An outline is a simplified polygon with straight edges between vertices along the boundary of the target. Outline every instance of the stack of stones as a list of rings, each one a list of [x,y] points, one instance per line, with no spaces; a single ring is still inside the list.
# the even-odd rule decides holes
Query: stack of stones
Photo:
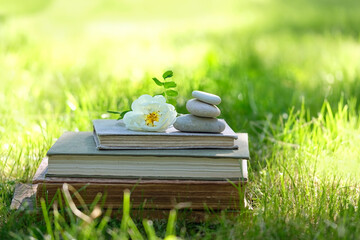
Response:
[[[216,118],[221,114],[220,110],[216,105],[221,104],[221,98],[216,95],[200,91],[193,91],[191,95],[195,98],[190,100],[186,103],[186,107],[190,114],[179,116],[173,126],[178,130],[184,132],[198,132],[221,133],[225,128],[225,122]]]

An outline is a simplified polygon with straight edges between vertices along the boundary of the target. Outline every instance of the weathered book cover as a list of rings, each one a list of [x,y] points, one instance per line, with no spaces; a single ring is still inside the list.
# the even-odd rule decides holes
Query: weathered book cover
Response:
[[[128,130],[121,121],[106,119],[98,119],[93,121],[94,137],[98,148],[101,149],[187,149],[210,148],[216,148],[233,149],[239,147],[233,142],[238,136],[222,118],[220,121],[224,121],[226,128],[222,133],[190,133],[178,131],[173,127],[168,128],[165,132],[145,132]]]
[[[60,155],[88,155],[111,156],[167,156],[196,157],[225,158],[249,159],[248,137],[247,133],[242,133],[236,134],[237,138],[236,145],[238,145],[238,149],[191,149],[193,150],[186,149],[162,150],[158,149],[138,150],[111,150],[103,151],[96,148],[93,136],[91,132],[65,132],[47,152],[47,156]]]
[[[94,177],[103,178],[136,178],[140,177],[144,179],[185,179],[222,180],[227,179],[236,180],[244,177],[243,174],[244,163],[249,157],[246,134],[240,134],[236,141],[240,147],[232,150],[216,149],[168,150],[107,150],[109,151],[98,150],[95,146],[94,140],[90,132],[68,132],[63,134],[48,152],[49,162],[48,176]]]
[[[230,182],[226,180],[220,181],[205,181],[183,180],[157,180],[131,179],[111,179],[91,178],[59,177],[47,177],[48,163],[47,158],[44,158],[33,180],[33,184],[38,184],[36,198],[38,202],[42,198],[52,200],[65,182],[71,185],[77,189],[86,204],[90,205],[94,200],[97,194],[100,193],[104,196],[103,207],[108,207],[117,208],[121,207],[124,189],[129,189],[131,192],[131,200],[133,208],[152,209],[171,209],[180,203],[187,203],[188,207],[193,210],[203,210],[206,208],[215,210],[234,209],[238,210],[243,207],[245,186],[247,182],[247,170],[242,180]]]

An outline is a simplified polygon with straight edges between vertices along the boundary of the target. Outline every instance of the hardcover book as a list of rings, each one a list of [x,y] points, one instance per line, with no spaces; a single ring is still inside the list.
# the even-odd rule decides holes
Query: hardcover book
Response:
[[[33,179],[33,184],[37,185],[36,199],[39,204],[41,198],[48,199],[49,203],[54,198],[65,182],[76,188],[86,204],[90,205],[99,193],[106,196],[102,206],[106,208],[110,207],[115,208],[120,207],[123,200],[123,193],[125,189],[131,189],[131,202],[133,208],[142,208],[143,210],[166,209],[172,209],[179,203],[187,202],[192,210],[204,210],[205,206],[210,209],[216,210],[233,209],[240,209],[244,203],[244,196],[245,186],[247,182],[247,171],[243,168],[243,173],[244,177],[240,180],[231,182],[224,180],[220,181],[192,180],[169,180],[147,179],[129,179],[107,178],[100,178],[53,177],[47,176],[48,168],[48,159],[44,158]],[[74,197],[75,203],[80,205]]]
[[[233,149],[238,147],[234,142],[238,137],[238,136],[223,119],[219,120],[225,122],[226,126],[225,130],[221,133],[190,133],[178,131],[173,127],[168,128],[165,132],[145,132],[128,130],[122,123],[121,121],[106,119],[98,119],[93,121],[94,136],[96,143],[97,149],[188,149],[211,148],[216,148]]]
[[[97,149],[91,132],[65,132],[58,140],[47,153],[49,159],[47,176],[76,177],[120,178],[132,179],[186,179],[219,180],[230,179],[235,180],[244,179],[247,165],[246,161],[249,157],[247,134],[239,134],[236,143],[239,149],[199,149],[187,150],[183,149],[173,150],[109,150],[105,151]]]

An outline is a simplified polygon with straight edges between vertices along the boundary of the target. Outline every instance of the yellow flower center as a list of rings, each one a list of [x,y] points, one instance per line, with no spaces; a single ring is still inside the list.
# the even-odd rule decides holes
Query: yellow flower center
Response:
[[[155,126],[154,123],[155,121],[159,121],[159,111],[155,111],[153,112],[152,112],[146,115],[145,120],[146,125],[154,127]]]

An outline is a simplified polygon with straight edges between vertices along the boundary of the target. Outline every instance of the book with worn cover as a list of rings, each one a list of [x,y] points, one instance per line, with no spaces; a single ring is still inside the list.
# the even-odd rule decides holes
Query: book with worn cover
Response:
[[[249,159],[249,154],[247,136],[245,133],[239,134],[236,143],[239,147],[238,149],[196,149],[188,150],[184,149],[172,150],[161,150],[157,149],[147,150],[109,150],[105,151],[97,149],[91,132],[65,132],[58,140],[47,153],[49,160],[47,176],[80,177],[117,178],[136,179],[140,178],[145,179],[193,179],[222,180],[227,179],[238,180],[246,177],[247,169],[247,164],[245,159]]]
[[[205,208],[214,210],[235,209],[240,209],[244,203],[244,194],[247,181],[247,172],[244,171],[244,178],[240,180],[230,182],[225,180],[219,181],[195,180],[178,180],[144,179],[93,178],[60,177],[46,176],[48,171],[48,159],[44,158],[37,171],[33,179],[33,184],[37,185],[36,199],[39,204],[41,198],[46,199],[50,202],[56,197],[58,191],[62,189],[64,183],[68,183],[77,189],[86,205],[91,205],[99,192],[104,196],[103,207],[117,208],[121,206],[124,190],[127,189],[131,190],[131,197],[132,211],[141,208],[141,211],[165,209],[171,209],[175,208],[177,204],[186,202],[193,211],[203,211]],[[80,206],[82,205],[74,198],[75,203]],[[190,214],[193,216],[194,212]]]
[[[211,148],[216,148],[233,149],[238,147],[234,142],[238,136],[223,119],[219,120],[225,122],[226,126],[225,130],[221,133],[191,133],[178,131],[173,127],[168,128],[165,132],[145,132],[128,130],[121,121],[106,119],[98,119],[93,121],[94,136],[96,143],[98,149],[188,149]]]

